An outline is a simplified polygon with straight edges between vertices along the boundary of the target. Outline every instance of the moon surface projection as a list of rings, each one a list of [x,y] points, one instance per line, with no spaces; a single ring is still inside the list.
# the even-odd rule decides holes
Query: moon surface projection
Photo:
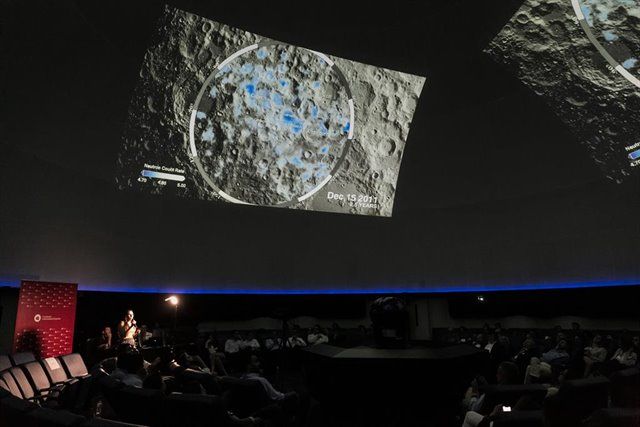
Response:
[[[545,98],[554,112],[566,123],[589,152],[597,165],[609,179],[621,183],[634,173],[640,165],[640,68],[640,3],[636,0],[527,0],[485,50],[492,58],[515,72],[519,79],[537,94]]]
[[[576,16],[587,35],[589,39],[611,66],[632,84],[640,89],[640,3],[636,0],[571,0]]]
[[[232,202],[262,205],[282,205],[303,200],[317,192],[335,174],[353,136],[354,106],[349,89],[339,69],[325,56],[306,49],[276,44],[254,44],[233,54],[219,64],[202,87],[193,110],[190,131],[193,138],[190,142],[191,153],[205,181],[225,199]]]
[[[360,63],[319,52],[308,46],[302,47],[271,39],[167,6],[143,60],[138,83],[133,94],[117,164],[116,183],[120,189],[135,189],[152,194],[180,196],[210,201],[362,215],[391,216],[399,172],[411,124],[425,81],[422,77]]]

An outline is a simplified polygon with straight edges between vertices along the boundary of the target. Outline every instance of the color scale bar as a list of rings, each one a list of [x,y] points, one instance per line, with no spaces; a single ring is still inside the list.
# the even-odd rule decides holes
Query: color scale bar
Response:
[[[632,160],[636,160],[640,158],[640,150],[637,150],[630,153],[629,152],[628,158]]]
[[[145,177],[155,179],[161,179],[173,181],[181,182],[185,181],[185,177],[181,175],[172,174],[154,171],[147,170],[143,170],[141,174]]]

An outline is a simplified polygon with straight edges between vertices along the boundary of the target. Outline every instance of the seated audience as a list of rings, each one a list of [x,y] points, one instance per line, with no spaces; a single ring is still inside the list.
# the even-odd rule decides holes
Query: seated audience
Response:
[[[292,335],[288,338],[287,343],[287,347],[290,348],[305,347],[308,345],[307,344],[303,338],[299,336],[299,331],[295,329],[292,333]]]
[[[467,392],[463,401],[463,407],[465,411],[480,412],[484,404],[485,395],[480,393],[481,386],[487,383],[482,378],[478,378],[473,381]],[[509,385],[518,384],[520,374],[517,366],[514,362],[506,361],[501,363],[498,367],[496,375],[496,380],[498,385]]]
[[[260,360],[256,354],[249,356],[248,362],[245,368],[245,374],[240,378],[260,382],[271,401],[279,401],[285,399],[285,394],[275,389],[269,381],[262,374],[262,370]]]
[[[594,365],[605,362],[607,355],[607,350],[602,344],[602,339],[601,335],[596,334],[592,340],[591,346],[586,347],[584,350],[584,365],[585,363],[584,377],[588,377],[591,372]]]
[[[210,373],[211,371],[206,364],[198,354],[197,348],[195,344],[191,343],[184,349],[179,352],[177,360],[181,366],[195,370]]]
[[[112,332],[110,327],[105,326],[101,332],[97,345],[97,350],[100,352],[105,352],[112,348]]]
[[[238,353],[242,349],[243,343],[242,336],[239,331],[234,331],[233,336],[226,340],[225,345],[225,353],[230,354]]]
[[[255,351],[259,351],[261,347],[260,344],[253,333],[250,332],[245,340],[242,341],[241,346],[241,350]]]
[[[215,375],[220,375],[224,376],[228,375],[224,365],[223,360],[226,355],[218,350],[218,341],[213,335],[209,335],[209,336],[205,343],[205,348],[209,355],[211,372]]]
[[[538,356],[538,351],[537,346],[535,342],[532,338],[527,338],[522,342],[522,347],[517,354],[513,358],[513,362],[518,366],[520,373],[525,373],[526,369],[530,362],[532,358]]]
[[[556,365],[560,365],[567,362],[569,360],[570,356],[567,350],[567,343],[565,339],[560,339],[555,347],[546,352],[542,354],[542,361],[552,366]]]
[[[486,343],[483,348],[488,352],[491,353],[492,350],[497,341],[496,335],[493,333],[489,333],[487,337]]]
[[[328,336],[323,333],[321,328],[319,325],[315,325],[308,335],[307,339],[308,345],[315,345],[325,343],[327,343],[329,340]]]
[[[144,360],[140,352],[133,348],[129,348],[129,349],[120,353],[117,358],[116,365],[116,369],[111,374],[112,377],[127,385],[139,388],[143,388],[143,382],[146,375],[144,364]]]
[[[280,332],[276,331],[272,332],[270,337],[265,340],[265,349],[269,351],[276,351],[282,349],[282,343],[283,343],[281,335],[280,337]]]
[[[606,370],[609,373],[619,370],[635,366],[637,364],[638,358],[636,351],[633,345],[633,340],[628,334],[624,334],[620,339],[618,348],[608,362]]]

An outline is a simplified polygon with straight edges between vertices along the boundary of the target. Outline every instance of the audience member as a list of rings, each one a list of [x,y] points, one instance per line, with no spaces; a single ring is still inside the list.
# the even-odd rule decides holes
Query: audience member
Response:
[[[307,344],[303,338],[299,336],[299,331],[297,328],[293,330],[292,335],[288,338],[287,342],[287,346],[290,348],[305,347],[308,345]]]
[[[116,363],[116,369],[112,372],[111,376],[116,379],[127,385],[139,388],[143,388],[143,382],[146,375],[144,364],[144,360],[141,353],[134,348],[130,347],[118,355]]]
[[[100,352],[106,352],[112,348],[112,331],[109,326],[105,326],[101,332],[97,345],[97,350]]]
[[[225,356],[224,352],[220,352],[218,349],[218,341],[213,335],[209,335],[209,336],[205,343],[205,348],[209,355],[211,372],[216,375],[228,376],[227,372],[223,362]]]
[[[275,401],[283,400],[285,398],[285,394],[275,389],[269,381],[262,374],[261,362],[257,355],[253,354],[248,357],[248,362],[245,368],[245,374],[241,377],[244,379],[260,382],[270,400]]]
[[[522,347],[517,354],[513,357],[513,361],[518,367],[520,372],[523,374],[526,372],[526,369],[530,362],[532,358],[538,356],[538,351],[537,346],[535,342],[532,338],[527,338],[522,342]]]
[[[315,345],[329,342],[329,339],[327,335],[323,333],[321,328],[319,325],[315,325],[308,335],[307,339],[308,345]]]
[[[270,337],[265,340],[265,349],[269,351],[276,351],[282,349],[282,343],[283,343],[281,335],[280,337],[280,332],[276,331],[273,331]]]
[[[467,391],[463,403],[463,407],[466,412],[463,427],[476,427],[484,418],[480,413],[483,409],[485,398],[485,394],[479,394],[482,379],[477,379]],[[496,377],[497,384],[502,385],[512,385],[518,383],[520,374],[517,365],[512,362],[501,362],[497,370]]]
[[[260,344],[253,333],[249,332],[251,333],[248,333],[247,338],[243,340],[241,344],[241,349],[243,350],[254,351],[259,351],[261,347]]]
[[[232,337],[228,338],[225,343],[225,353],[229,354],[233,354],[237,353],[242,349],[243,341],[242,336],[239,331],[234,331]]]
[[[618,348],[613,355],[607,365],[606,371],[610,373],[611,372],[635,366],[638,360],[638,357],[635,349],[633,345],[633,339],[627,334],[623,334],[620,339]]]
[[[560,339],[555,347],[546,352],[542,354],[542,361],[552,366],[556,365],[560,365],[568,362],[570,356],[567,350],[567,343],[565,339]]]
[[[602,344],[602,336],[598,334],[593,337],[591,345],[584,349],[584,362],[585,366],[584,373],[584,377],[588,377],[592,370],[595,364],[599,364],[605,362],[607,355],[607,350]]]

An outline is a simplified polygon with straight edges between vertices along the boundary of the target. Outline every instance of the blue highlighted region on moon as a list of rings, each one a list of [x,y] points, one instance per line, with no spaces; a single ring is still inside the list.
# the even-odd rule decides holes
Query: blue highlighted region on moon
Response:
[[[242,201],[263,205],[273,205],[293,200],[313,190],[329,176],[345,148],[351,126],[348,89],[342,84],[338,75],[326,61],[312,51],[283,44],[274,44],[260,47],[236,57],[219,70],[209,82],[197,107],[195,137],[199,160],[208,176],[220,190]]]
[[[640,2],[636,0],[577,0],[586,22],[591,29],[594,35],[611,56],[627,70],[640,77],[640,33]]]

